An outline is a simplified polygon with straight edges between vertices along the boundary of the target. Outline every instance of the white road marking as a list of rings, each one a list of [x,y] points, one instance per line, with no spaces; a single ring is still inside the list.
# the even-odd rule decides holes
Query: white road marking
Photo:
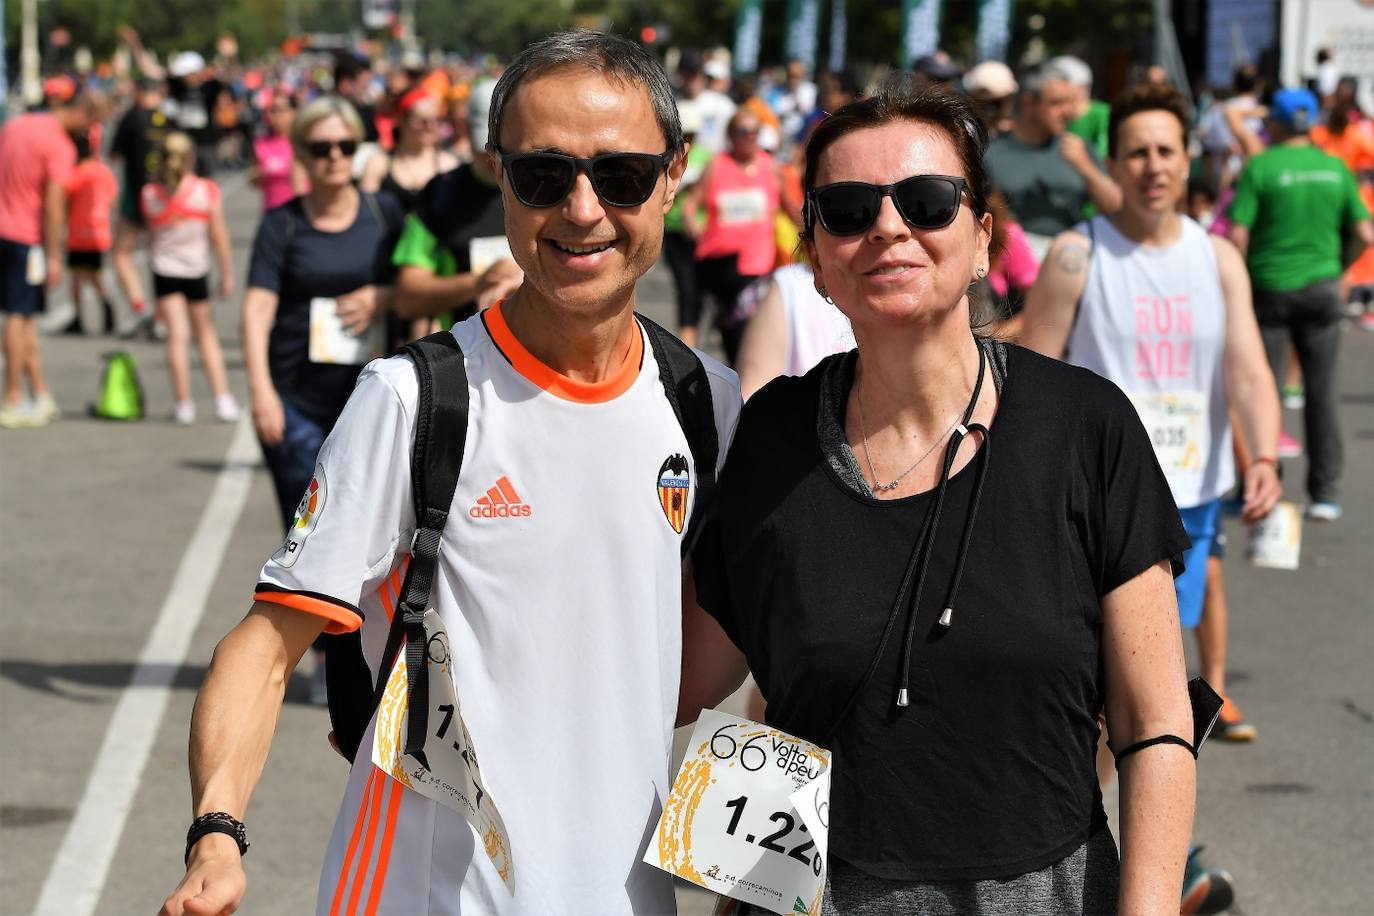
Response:
[[[88,916],[96,911],[113,856],[118,846],[169,698],[172,682],[186,658],[188,647],[206,608],[207,599],[250,490],[251,478],[260,453],[246,411],[235,429],[225,460],[196,528],[186,548],[130,682],[117,703],[79,805],[45,881],[35,911],[35,916]]]

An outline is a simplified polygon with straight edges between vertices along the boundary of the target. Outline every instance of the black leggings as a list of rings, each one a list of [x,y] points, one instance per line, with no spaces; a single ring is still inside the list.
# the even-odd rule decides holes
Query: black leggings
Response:
[[[700,322],[702,307],[696,276],[695,255],[696,241],[684,233],[668,231],[663,236],[663,256],[672,277],[676,290],[679,328],[696,327]]]

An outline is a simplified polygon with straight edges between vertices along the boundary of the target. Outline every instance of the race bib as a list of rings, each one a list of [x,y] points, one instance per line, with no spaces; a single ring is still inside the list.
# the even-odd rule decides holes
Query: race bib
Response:
[[[424,615],[429,679],[428,733],[422,750],[428,766],[412,756],[403,754],[409,709],[408,684],[404,650],[398,654],[377,712],[372,761],[379,768],[410,789],[462,815],[477,833],[484,849],[509,890],[514,893],[513,866],[509,836],[499,812],[483,786],[477,755],[461,712],[452,677],[448,635],[439,614],[431,608]]]
[[[505,236],[489,236],[473,238],[469,242],[469,268],[472,273],[479,275],[483,273],[494,264],[502,260],[511,259],[512,255],[509,243]]]
[[[362,365],[383,354],[385,339],[384,322],[376,320],[360,333],[353,334],[345,328],[337,312],[337,302],[334,298],[314,297],[310,304],[309,361],[320,364]]]
[[[707,710],[700,718],[643,861],[713,891],[782,914],[800,913],[815,916],[820,910],[825,878],[830,786],[830,752],[776,729],[715,710]]]
[[[717,213],[720,225],[730,225],[763,222],[769,219],[767,194],[761,189],[752,189],[720,192],[717,198]]]
[[[1204,468],[1207,432],[1206,421],[1207,396],[1199,390],[1167,393],[1133,394],[1131,398],[1149,435],[1158,460],[1165,475],[1200,473]]]

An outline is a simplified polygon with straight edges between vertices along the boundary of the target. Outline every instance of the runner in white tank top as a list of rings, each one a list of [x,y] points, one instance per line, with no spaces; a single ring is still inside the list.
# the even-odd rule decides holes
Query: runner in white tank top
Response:
[[[1174,90],[1143,87],[1129,91],[1114,107],[1109,170],[1123,189],[1124,207],[1110,218],[1098,217],[1058,236],[1026,303],[1026,345],[1091,369],[1116,383],[1130,396],[1148,430],[1193,544],[1176,584],[1182,625],[1197,628],[1204,677],[1219,691],[1224,691],[1226,634],[1224,594],[1217,548],[1219,498],[1235,483],[1229,411],[1236,411],[1251,460],[1244,477],[1243,518],[1249,523],[1267,515],[1282,493],[1277,477],[1278,406],[1251,303],[1248,276],[1238,251],[1176,211],[1187,186],[1186,106]],[[1218,735],[1249,741],[1255,734],[1228,700]]]
[[[746,398],[776,376],[802,376],[828,355],[853,349],[856,345],[848,319],[817,292],[811,268],[802,262],[785,266],[774,271],[768,280],[768,289],[746,331],[737,361],[742,390]]]

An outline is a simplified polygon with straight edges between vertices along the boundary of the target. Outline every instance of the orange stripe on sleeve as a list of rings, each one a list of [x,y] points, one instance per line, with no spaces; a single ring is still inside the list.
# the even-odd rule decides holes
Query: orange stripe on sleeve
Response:
[[[383,783],[384,775],[374,767],[377,782],[373,792],[367,830],[361,849],[362,853],[349,893],[345,914],[356,914],[365,877],[369,870],[374,842],[378,836],[382,804],[385,787]]]
[[[361,626],[362,620],[359,615],[337,604],[317,598],[295,592],[259,590],[254,595],[254,600],[279,604],[300,611],[322,617],[329,621],[325,628],[325,632],[333,634],[352,632]]]
[[[380,791],[376,785],[381,772],[375,765],[371,770],[355,820],[354,826],[339,875],[330,909],[330,916],[339,916],[348,874],[353,862],[365,824],[369,802],[375,791]]]
[[[390,778],[390,792],[388,800],[388,811],[376,867],[374,871],[365,911],[366,916],[375,916],[386,878],[404,787],[399,781]]]

